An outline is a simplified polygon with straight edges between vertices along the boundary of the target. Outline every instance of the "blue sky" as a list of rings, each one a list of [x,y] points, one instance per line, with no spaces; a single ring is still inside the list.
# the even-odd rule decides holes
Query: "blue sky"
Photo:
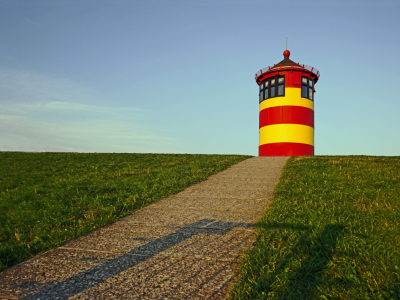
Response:
[[[316,86],[315,105],[315,154],[320,155],[400,155],[400,101],[399,96],[400,2],[396,0],[301,1],[221,0],[180,1],[125,0],[68,0],[64,1],[50,0],[0,0],[0,151],[51,151],[233,154],[258,155],[258,87],[254,79],[255,71],[281,61],[287,37],[292,60],[315,67],[322,73]]]

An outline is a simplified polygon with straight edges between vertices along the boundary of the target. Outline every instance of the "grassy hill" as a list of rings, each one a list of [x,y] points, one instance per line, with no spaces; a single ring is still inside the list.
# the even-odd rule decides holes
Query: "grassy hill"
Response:
[[[268,210],[259,221],[256,228],[256,240],[255,247],[247,252],[242,258],[238,281],[231,294],[231,299],[400,299],[400,157],[339,156],[321,157],[292,157],[285,166],[272,203]]]
[[[231,299],[400,299],[400,157],[334,156],[328,157],[316,156],[312,157],[293,157],[287,163],[277,186],[272,204],[256,225],[256,245],[241,257],[239,275],[231,293]],[[0,157],[0,272],[37,254],[58,246],[69,240],[112,222],[119,218],[189,186],[248,157],[231,155],[99,154],[57,153],[23,153],[1,152]]]
[[[0,152],[0,272],[37,254],[58,246],[76,237],[103,226],[169,195],[176,193],[193,184],[204,180],[209,176],[249,157],[236,155],[176,155],[154,154],[108,154]]]

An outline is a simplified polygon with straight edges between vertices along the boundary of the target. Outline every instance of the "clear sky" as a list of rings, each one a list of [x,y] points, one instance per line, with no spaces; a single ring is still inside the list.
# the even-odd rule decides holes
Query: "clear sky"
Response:
[[[253,78],[257,70],[282,61],[287,36],[292,60],[317,68],[322,74],[316,86],[315,105],[315,154],[320,155],[400,155],[400,103],[399,98],[400,0],[275,1],[263,0],[125,0],[24,0],[0,0],[0,151],[51,151],[233,154],[258,155],[258,86]]]

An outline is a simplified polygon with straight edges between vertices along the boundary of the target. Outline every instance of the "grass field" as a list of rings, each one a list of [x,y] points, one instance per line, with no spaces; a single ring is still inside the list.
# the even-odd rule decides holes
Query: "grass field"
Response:
[[[255,247],[243,256],[237,284],[233,289],[231,295],[232,299],[400,299],[400,157],[343,156],[339,157],[294,157],[289,160],[283,171],[280,182],[276,187],[274,199],[269,209],[257,224]]]
[[[39,253],[58,246],[69,240],[112,222],[117,219],[167,196],[176,193],[193,184],[201,181],[213,174],[249,157],[236,155],[174,155],[152,154],[105,154],[0,152],[0,272]]]

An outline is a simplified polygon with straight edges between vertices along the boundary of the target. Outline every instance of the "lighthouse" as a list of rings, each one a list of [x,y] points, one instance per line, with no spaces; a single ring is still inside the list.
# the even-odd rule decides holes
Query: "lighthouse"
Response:
[[[286,50],[283,53],[284,59],[280,62],[272,66],[262,69],[255,74],[255,79],[259,87],[259,156],[295,156],[314,155],[314,104],[315,86],[320,76],[319,71],[312,67],[296,63],[289,59],[290,51]]]

